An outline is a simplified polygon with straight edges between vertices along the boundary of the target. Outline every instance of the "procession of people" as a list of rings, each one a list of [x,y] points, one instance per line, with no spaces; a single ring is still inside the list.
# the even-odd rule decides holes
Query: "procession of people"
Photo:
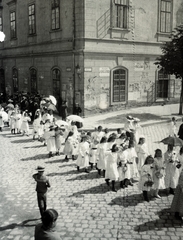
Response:
[[[91,131],[85,131],[82,129],[83,123],[83,118],[79,116],[82,110],[75,111],[73,115],[69,115],[64,112],[62,119],[58,119],[54,112],[54,108],[56,101],[52,95],[50,98],[42,99],[38,102],[35,110],[31,112],[24,108],[19,104],[14,105],[10,100],[5,107],[0,106],[0,128],[3,132],[3,127],[7,124],[11,134],[19,134],[26,135],[41,142],[47,150],[49,159],[50,157],[64,155],[64,159],[60,157],[60,161],[74,161],[77,173],[84,172],[87,174],[95,170],[99,177],[103,178],[107,188],[115,193],[119,189],[131,188],[138,180],[138,187],[142,194],[143,200],[148,202],[154,198],[161,198],[161,190],[165,191],[167,195],[173,194],[172,211],[174,212],[177,219],[181,220],[183,215],[183,204],[180,205],[183,194],[182,178],[183,174],[183,140],[178,136],[182,136],[182,125],[178,131],[176,124],[176,119],[172,118],[169,127],[169,136],[161,141],[167,145],[167,151],[163,153],[160,148],[154,150],[154,156],[150,155],[146,141],[146,137],[143,132],[143,128],[140,125],[140,119],[128,115],[124,124],[124,129],[118,129],[111,131],[100,126],[96,127]],[[50,187],[49,180],[45,177],[43,177],[44,167],[38,166],[37,170],[39,174],[34,174],[33,177],[37,183],[36,192],[37,190],[38,205],[42,217],[46,209],[46,195],[47,187]]]

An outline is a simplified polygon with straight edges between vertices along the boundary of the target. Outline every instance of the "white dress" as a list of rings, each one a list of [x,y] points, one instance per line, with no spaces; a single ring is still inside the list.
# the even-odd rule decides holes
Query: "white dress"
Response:
[[[137,156],[138,158],[138,162],[137,166],[139,173],[141,170],[141,168],[144,164],[146,158],[149,154],[148,148],[146,143],[142,143],[144,144],[138,144],[135,149],[136,149]]]
[[[76,163],[77,166],[80,167],[88,167],[89,165],[89,143],[87,142],[80,142],[79,145],[78,153],[78,157]]]
[[[98,143],[96,146],[93,142],[90,147],[89,160],[90,163],[96,164],[97,160],[97,153]]]
[[[111,152],[111,151],[107,153],[106,160],[106,168],[105,179],[109,179],[113,181],[113,180],[116,181],[119,179],[119,175],[117,165],[118,157],[118,153],[116,152]]]
[[[165,189],[165,184],[164,180],[165,174],[165,166],[164,159],[162,158],[154,158],[153,169],[153,179],[154,183],[153,188],[156,189]]]
[[[16,121],[15,124],[15,128],[20,130],[22,122],[22,117],[20,113],[16,113],[15,116]]]
[[[126,150],[128,154],[128,158],[127,158],[129,165],[128,163],[128,167],[130,172],[130,178],[138,177],[139,175],[136,162],[137,154],[134,147],[126,149]]]
[[[106,157],[107,147],[107,143],[102,143],[98,145],[97,154],[97,161],[98,159],[97,164],[97,168],[103,170],[107,169],[106,168]]]
[[[165,152],[164,156],[165,162],[165,187],[167,188],[171,188],[175,189],[178,183],[179,175],[179,170],[176,166],[178,163],[177,159],[178,160],[177,156],[175,159],[173,155],[174,151],[172,152],[167,152],[169,151]],[[173,162],[170,161],[173,160]]]
[[[48,136],[47,141],[47,148],[48,152],[52,152],[56,151],[55,140],[55,130],[52,130],[47,132],[47,138]]]
[[[149,191],[152,187],[145,185],[144,185],[146,181],[150,180],[152,181],[153,170],[151,169],[153,169],[151,164],[147,164],[142,166],[140,176],[139,183],[138,188],[139,186],[139,190],[144,191]]]
[[[28,134],[29,132],[29,123],[27,122],[31,121],[30,117],[26,116],[22,116],[21,130]]]
[[[128,168],[127,160],[128,156],[128,152],[126,150],[124,151],[120,151],[118,154],[119,158],[118,159],[118,164],[121,164],[118,166],[119,180],[119,181],[123,181],[125,178],[130,179],[131,177],[130,172]]]

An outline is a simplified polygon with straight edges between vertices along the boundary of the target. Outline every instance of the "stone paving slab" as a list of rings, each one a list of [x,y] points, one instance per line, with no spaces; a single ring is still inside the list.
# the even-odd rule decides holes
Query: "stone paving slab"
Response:
[[[71,160],[66,162],[63,155],[48,158],[48,153],[45,146],[37,140],[33,141],[31,136],[11,135],[9,129],[6,127],[0,135],[0,154],[1,158],[0,165],[0,239],[21,239],[34,240],[34,228],[36,224],[40,222],[40,218],[36,200],[35,183],[31,175],[36,172],[35,169],[38,165],[42,165],[46,167],[45,173],[49,178],[51,183],[51,187],[48,192],[48,208],[55,208],[59,213],[57,228],[62,239],[94,240],[99,239],[121,239],[133,239],[138,240],[142,239],[179,240],[183,239],[183,230],[181,222],[175,220],[170,210],[170,206],[172,199],[172,195],[167,196],[162,192],[162,199],[153,199],[148,203],[143,201],[142,195],[138,188],[138,182],[135,182],[134,186],[127,189],[120,189],[117,183],[117,193],[112,192],[110,187],[106,186],[104,179],[98,177],[96,169],[88,174],[82,172],[78,173],[76,169],[75,161]],[[157,142],[168,135],[167,124],[161,124],[146,127],[142,127],[152,155],[156,148],[160,148],[165,152],[166,146]]]

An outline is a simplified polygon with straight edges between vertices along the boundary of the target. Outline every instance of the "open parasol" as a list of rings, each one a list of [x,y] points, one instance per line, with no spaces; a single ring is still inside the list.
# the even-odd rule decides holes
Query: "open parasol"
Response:
[[[8,108],[14,109],[14,105],[11,103],[10,103],[5,107]]]
[[[55,97],[51,95],[49,95],[49,98],[54,105],[58,104],[57,103],[57,101]]]
[[[64,126],[68,126],[69,125],[66,121],[60,120],[58,120],[54,123],[59,127]]]
[[[160,142],[161,142],[167,145],[179,146],[183,146],[183,140],[177,137],[173,136],[168,136],[170,137],[167,137],[161,140]]]
[[[50,103],[47,107],[48,110],[52,110],[54,112],[58,112],[58,111],[54,104]]]
[[[82,120],[84,119],[77,115],[70,115],[66,117],[68,118],[67,119],[71,121],[83,123],[84,120]]]

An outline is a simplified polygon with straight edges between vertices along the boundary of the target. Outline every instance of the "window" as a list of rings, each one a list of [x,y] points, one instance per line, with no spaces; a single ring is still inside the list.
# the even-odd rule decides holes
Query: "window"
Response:
[[[112,76],[112,102],[115,103],[124,102],[126,101],[127,87],[127,70],[123,68],[119,68],[114,70]]]
[[[114,0],[115,8],[115,17],[114,21],[115,21],[114,25],[116,28],[120,28],[127,29],[128,25],[128,14],[129,0]]]
[[[170,0],[161,0],[160,3],[160,32],[165,33],[170,33],[172,29],[171,29],[172,27],[172,23],[171,25],[172,19],[172,1]]]
[[[15,12],[11,12],[10,15],[10,25],[11,35],[10,33],[11,37],[12,38],[16,38],[16,16]]]
[[[12,72],[13,77],[12,75],[13,83],[13,91],[14,93],[18,91],[18,71],[15,67]]]
[[[60,11],[59,0],[52,0],[52,15],[51,13],[52,17],[52,30],[55,30],[60,28]]]
[[[35,4],[33,4],[28,7],[29,15],[29,35],[35,34],[36,33],[36,29],[35,16]]]
[[[163,69],[159,70],[161,71],[158,71],[157,92],[157,97],[160,98],[168,98],[169,84],[169,79],[170,79],[169,75],[164,73]]]
[[[53,69],[52,73],[53,87],[53,94],[55,97],[60,96],[60,70],[58,69]]]
[[[3,31],[3,27],[2,18],[0,15],[0,31]]]
[[[33,68],[31,69],[30,70],[30,89],[31,93],[37,93],[37,70]]]

